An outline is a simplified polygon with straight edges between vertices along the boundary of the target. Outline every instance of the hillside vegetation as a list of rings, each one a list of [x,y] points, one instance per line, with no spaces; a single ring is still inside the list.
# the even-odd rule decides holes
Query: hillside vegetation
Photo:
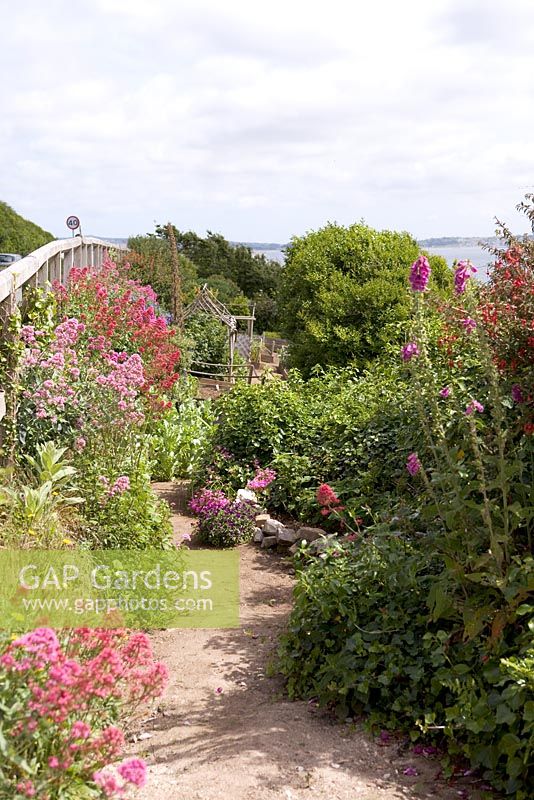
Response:
[[[0,252],[16,253],[24,256],[56,238],[50,232],[46,231],[34,223],[17,214],[9,205],[0,201]]]

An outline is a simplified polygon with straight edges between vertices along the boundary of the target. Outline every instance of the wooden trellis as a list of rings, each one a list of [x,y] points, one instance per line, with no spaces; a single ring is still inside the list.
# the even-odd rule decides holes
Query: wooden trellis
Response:
[[[195,369],[195,373],[206,377],[223,376],[228,376],[230,382],[234,382],[236,375],[236,370],[234,366],[234,360],[238,336],[238,321],[247,321],[247,336],[252,343],[255,316],[253,311],[251,315],[241,316],[234,316],[226,307],[211,291],[205,283],[191,304],[184,309],[183,314],[184,321],[194,314],[200,312],[205,313],[217,319],[226,326],[228,332],[229,352],[229,364],[210,364],[206,362],[196,362],[197,366],[226,368],[224,372],[218,373],[203,372]]]

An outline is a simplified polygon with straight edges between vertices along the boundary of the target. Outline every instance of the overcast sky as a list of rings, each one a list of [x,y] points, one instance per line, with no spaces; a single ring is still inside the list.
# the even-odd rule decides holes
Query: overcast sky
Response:
[[[117,237],[153,231],[154,223],[171,220],[181,229],[219,231],[232,240],[283,241],[332,221],[346,224],[363,219],[374,227],[408,230],[417,236],[493,234],[495,215],[522,232],[528,227],[513,209],[527,191],[534,191],[534,0],[255,0],[0,0],[1,43],[0,82],[0,199],[57,235],[68,235],[63,222],[69,213],[81,216],[84,232]]]

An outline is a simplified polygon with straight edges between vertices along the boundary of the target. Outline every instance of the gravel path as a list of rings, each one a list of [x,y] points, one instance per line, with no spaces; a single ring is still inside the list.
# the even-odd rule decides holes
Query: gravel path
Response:
[[[272,664],[278,637],[290,612],[293,578],[290,565],[280,557],[249,546],[241,547],[241,627],[229,630],[169,630],[153,635],[156,656],[167,664],[172,677],[156,714],[145,722],[139,739],[132,749],[147,759],[149,779],[140,800],[276,800],[397,800],[401,798],[436,798],[443,800],[468,796],[473,800],[477,795],[459,784],[450,787],[438,779],[439,762],[415,757],[399,740],[383,746],[365,732],[359,723],[338,723],[307,702],[288,702],[280,676],[273,675]],[[176,511],[183,504],[175,496],[173,524],[178,538],[191,530],[192,520]],[[168,486],[157,487],[167,499],[174,500]],[[418,774],[410,777],[402,773],[408,767],[414,767]]]

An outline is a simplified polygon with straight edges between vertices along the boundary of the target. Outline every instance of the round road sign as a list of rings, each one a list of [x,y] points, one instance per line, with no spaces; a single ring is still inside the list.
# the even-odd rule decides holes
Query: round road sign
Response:
[[[75,230],[79,228],[80,226],[80,222],[79,218],[73,215],[72,215],[67,218],[66,223],[67,227],[71,230]]]

